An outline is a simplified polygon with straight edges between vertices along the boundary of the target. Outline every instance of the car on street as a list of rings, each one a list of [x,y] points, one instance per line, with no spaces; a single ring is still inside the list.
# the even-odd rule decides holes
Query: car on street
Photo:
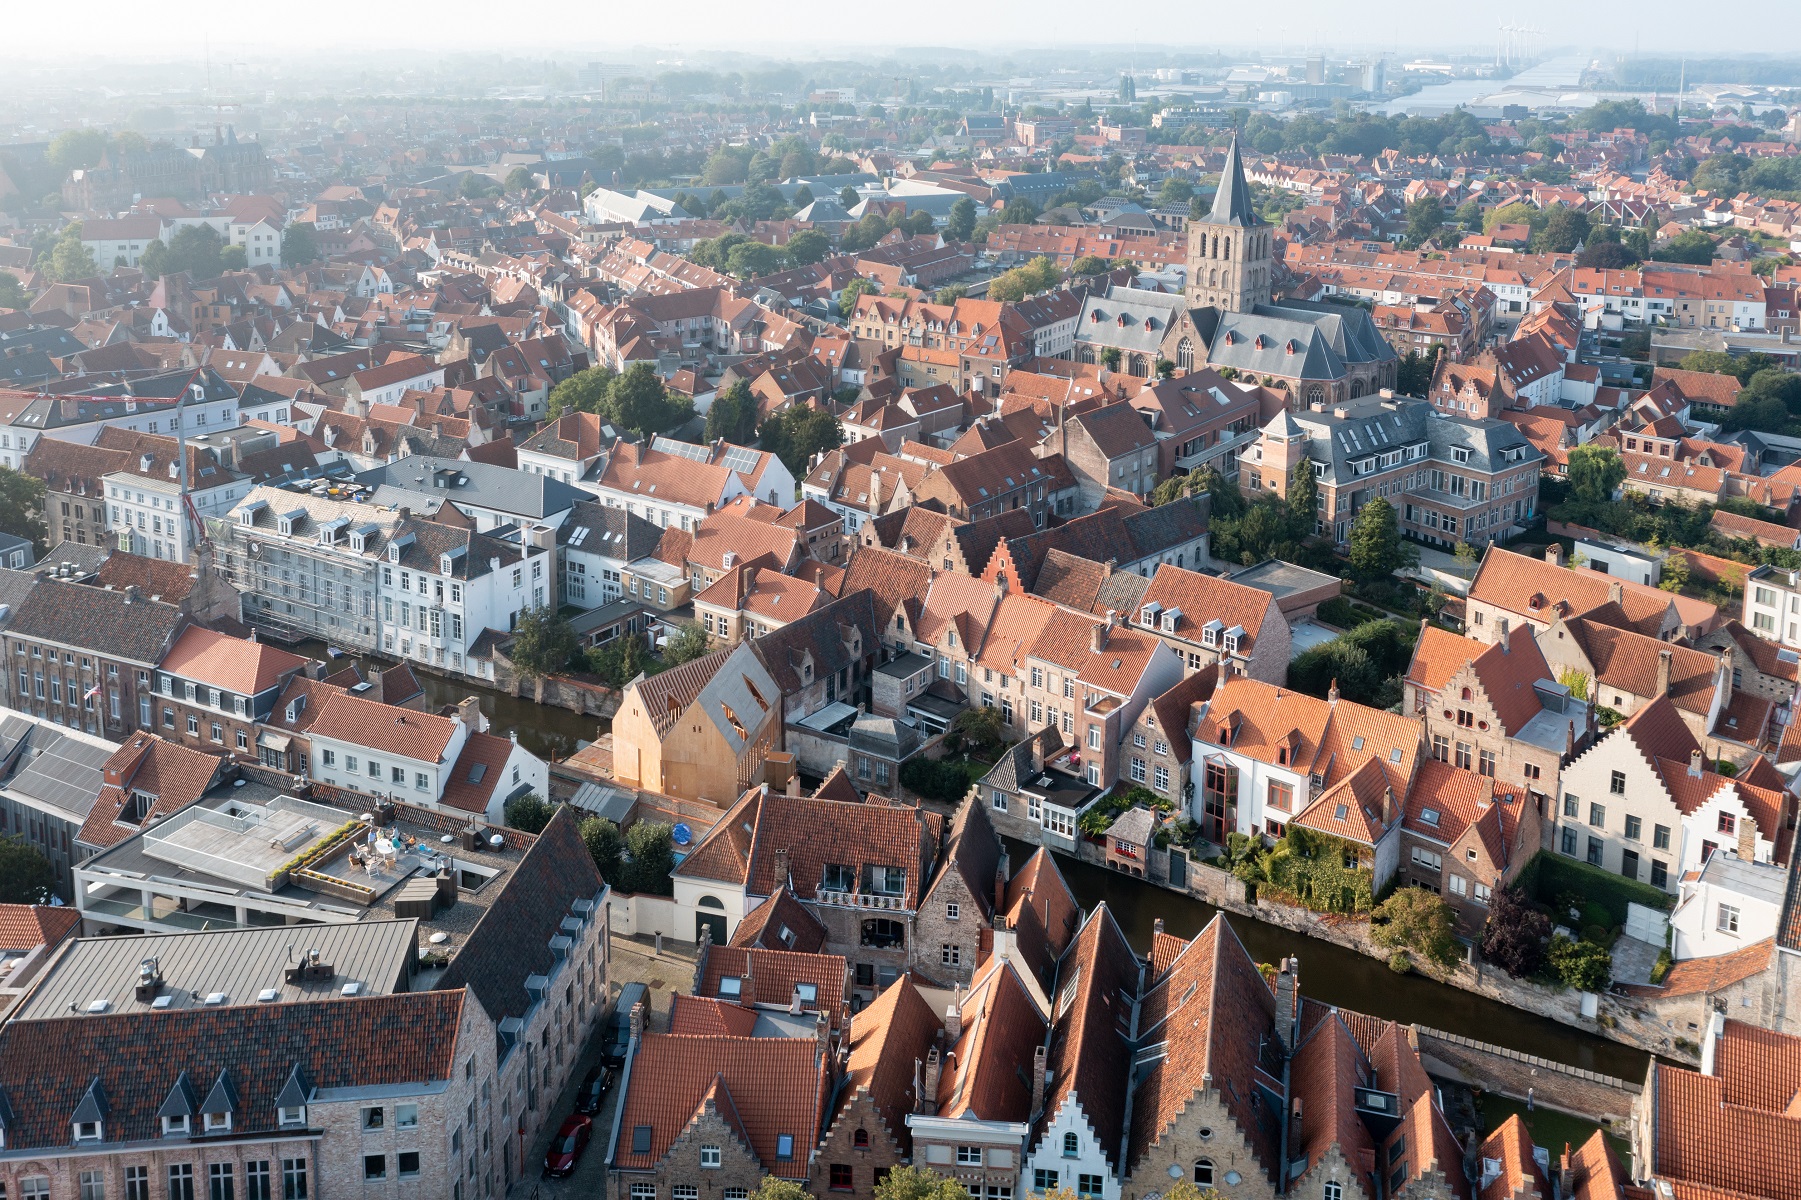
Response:
[[[583,1113],[574,1113],[564,1120],[546,1153],[544,1175],[549,1178],[562,1178],[572,1174],[586,1149],[592,1133],[592,1119]]]
[[[575,1106],[577,1112],[591,1115],[599,1112],[616,1081],[616,1072],[612,1067],[597,1066],[588,1072],[579,1085],[576,1093]]]
[[[603,1061],[610,1066],[622,1065],[630,1048],[631,1036],[631,1012],[634,1006],[641,1003],[646,1005],[648,1017],[649,996],[647,987],[642,982],[630,982],[623,987],[609,1020],[603,1045]]]

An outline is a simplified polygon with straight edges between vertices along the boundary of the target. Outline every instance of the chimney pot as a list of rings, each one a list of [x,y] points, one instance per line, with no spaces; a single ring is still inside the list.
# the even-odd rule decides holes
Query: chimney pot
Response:
[[[1688,774],[1692,777],[1700,777],[1703,772],[1704,762],[1703,753],[1700,749],[1696,749],[1691,752]]]
[[[1670,685],[1673,656],[1673,651],[1669,649],[1659,650],[1656,684],[1656,694],[1662,696],[1668,694]]]

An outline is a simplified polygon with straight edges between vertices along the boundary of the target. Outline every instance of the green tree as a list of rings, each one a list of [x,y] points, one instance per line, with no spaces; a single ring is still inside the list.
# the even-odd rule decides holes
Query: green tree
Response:
[[[1484,217],[1482,225],[1483,232],[1491,234],[1500,226],[1505,224],[1526,225],[1537,227],[1543,224],[1545,218],[1542,210],[1523,202],[1516,202],[1490,209]]]
[[[1632,266],[1640,260],[1625,244],[1618,241],[1596,241],[1587,245],[1577,260],[1579,266],[1592,269],[1616,270]]]
[[[749,279],[774,273],[781,267],[781,252],[769,244],[753,240],[748,240],[732,248],[727,259],[727,269],[734,275],[742,279]]]
[[[666,668],[672,668],[705,656],[711,649],[707,633],[699,623],[686,624],[666,642],[659,655]]]
[[[0,271],[0,309],[23,309],[28,307],[31,298],[17,276],[5,271]]]
[[[1349,559],[1353,572],[1361,579],[1372,582],[1394,576],[1401,568],[1414,565],[1418,561],[1417,549],[1401,538],[1394,508],[1385,498],[1378,496],[1367,501],[1354,517],[1349,542]]]
[[[610,367],[596,366],[574,374],[551,390],[547,399],[547,419],[553,421],[565,413],[576,412],[607,414],[611,387],[616,377]]]
[[[774,452],[797,478],[802,474],[813,455],[840,446],[843,441],[843,433],[834,414],[807,404],[795,404],[771,416],[763,422],[758,431],[759,445],[764,449]]]
[[[20,836],[0,836],[0,904],[47,904],[51,898],[57,879],[56,869],[44,855]]]
[[[1552,937],[1547,955],[1552,970],[1565,985],[1582,991],[1599,992],[1607,987],[1610,979],[1611,955],[1606,948],[1585,939],[1577,941],[1558,933]]]
[[[993,707],[977,706],[964,709],[952,720],[951,729],[961,737],[964,746],[980,755],[999,746],[1004,736],[1005,729],[1000,710]]]
[[[948,219],[944,231],[944,236],[947,242],[963,243],[970,241],[973,235],[977,219],[976,206],[971,198],[964,196],[953,203],[949,211]]]
[[[817,229],[807,229],[794,234],[782,249],[789,260],[796,265],[807,265],[821,261],[831,253],[831,244],[829,238]]]
[[[960,1181],[944,1176],[923,1167],[909,1165],[893,1168],[886,1179],[875,1187],[875,1200],[970,1200],[970,1193]]]
[[[745,380],[738,379],[716,395],[708,411],[704,437],[710,442],[721,439],[734,444],[747,445],[755,435],[757,404]]]
[[[628,858],[621,868],[624,890],[635,894],[672,895],[673,889],[670,873],[675,865],[671,823],[641,820],[629,826],[625,833],[625,845]]]
[[[1001,224],[1034,224],[1042,213],[1033,202],[1024,198],[1014,198],[1006,202],[1002,211]]]
[[[1573,498],[1590,503],[1600,503],[1612,500],[1614,492],[1622,485],[1627,473],[1616,449],[1592,444],[1572,448],[1568,456],[1567,477]]]
[[[588,817],[579,822],[578,831],[602,879],[611,883],[620,880],[624,843],[620,831],[615,823],[602,817]]]
[[[637,361],[612,383],[609,394],[609,408],[614,421],[649,438],[654,434],[665,433],[681,426],[693,416],[693,402],[685,396],[671,395],[651,364]]]
[[[1160,207],[1177,207],[1188,204],[1194,198],[1195,190],[1191,181],[1179,175],[1172,174],[1164,180],[1156,196],[1156,204]]]
[[[1435,973],[1442,974],[1454,968],[1461,956],[1455,930],[1455,916],[1449,905],[1438,896],[1422,888],[1400,887],[1374,911],[1370,937],[1379,946],[1393,950],[1407,950],[1415,960],[1428,965]]]
[[[858,277],[853,279],[841,290],[838,302],[838,310],[841,317],[847,319],[854,315],[858,296],[880,292],[879,288],[866,278]]]
[[[838,198],[841,207],[848,211],[858,206],[862,200],[861,196],[853,186],[847,185],[842,188]]]
[[[1654,247],[1649,254],[1649,258],[1660,261],[1704,265],[1712,261],[1716,250],[1716,241],[1700,230],[1689,230],[1673,238],[1662,247]]]
[[[92,168],[99,163],[107,147],[107,137],[102,131],[90,129],[71,129],[62,132],[52,139],[45,153],[45,163],[60,176],[73,170]]]
[[[93,254],[80,240],[78,234],[72,237],[66,235],[57,242],[48,262],[48,272],[58,280],[65,282],[92,277],[98,273]]]
[[[180,227],[169,239],[166,273],[186,273],[194,280],[216,279],[221,272],[221,240],[218,233],[210,225],[198,224]]]
[[[588,670],[614,689],[622,689],[641,674],[650,675],[662,670],[661,664],[651,656],[641,636],[634,633],[617,637],[589,651],[587,656]]]
[[[1428,193],[1421,196],[1407,206],[1407,226],[1404,238],[1408,245],[1417,248],[1438,235],[1443,225],[1443,208],[1439,198]]]
[[[1545,226],[1534,235],[1532,249],[1542,252],[1567,253],[1575,250],[1576,246],[1587,239],[1590,229],[1588,216],[1580,210],[1560,204],[1553,204],[1546,211]]]
[[[1105,347],[1101,352],[1102,365],[1110,372],[1118,372],[1122,356],[1121,351],[1115,347]]]
[[[1293,535],[1296,540],[1303,540],[1313,533],[1318,494],[1317,477],[1312,461],[1304,456],[1292,469],[1287,486],[1285,499],[1294,529]]]
[[[538,834],[543,830],[555,813],[555,806],[533,791],[506,801],[503,810],[505,823],[510,827],[532,834]]]
[[[293,222],[282,231],[281,255],[284,266],[295,267],[310,264],[319,258],[315,226],[310,222]]]
[[[549,605],[523,611],[513,632],[510,656],[516,670],[521,676],[535,681],[540,700],[544,677],[566,670],[571,659],[579,650],[579,639],[570,624]]]
[[[958,300],[967,296],[968,290],[966,285],[957,284],[947,286],[938,290],[933,297],[934,303],[941,305],[952,305]]]
[[[747,1200],[814,1200],[801,1184],[792,1181],[779,1179],[773,1176],[765,1176]]]
[[[505,178],[504,183],[506,190],[510,192],[528,192],[534,187],[533,174],[526,166],[518,166],[509,171]]]
[[[39,554],[45,549],[46,530],[44,522],[45,484],[38,478],[0,465],[0,530],[32,542]]]
[[[1107,273],[1111,268],[1108,262],[1099,256],[1089,255],[1075,260],[1071,267],[1072,273],[1079,276],[1093,276]]]
[[[237,271],[246,269],[248,265],[245,247],[241,245],[227,245],[221,248],[219,260],[222,271]]]
[[[1455,211],[1453,218],[1456,222],[1471,232],[1481,232],[1483,214],[1480,202],[1474,199],[1470,199],[1461,204]]]

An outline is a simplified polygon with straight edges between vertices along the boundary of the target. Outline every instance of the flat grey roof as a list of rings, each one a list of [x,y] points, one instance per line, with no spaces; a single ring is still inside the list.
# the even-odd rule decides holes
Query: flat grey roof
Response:
[[[90,739],[10,713],[0,723],[0,763],[5,763],[10,773],[5,779],[3,790],[64,811],[78,821],[86,818],[104,782],[104,764],[119,747]]]
[[[931,659],[914,652],[907,652],[876,668],[876,673],[895,678],[904,679],[930,667]]]
[[[1341,583],[1336,577],[1283,561],[1273,559],[1228,575],[1229,581],[1267,591],[1278,599],[1293,593]]]
[[[95,1012],[96,1002],[105,1002],[104,1012],[147,1010],[152,1003],[134,998],[142,962],[154,958],[164,982],[158,994],[168,998],[167,1008],[205,1008],[207,997],[222,993],[228,1005],[335,999],[353,982],[361,995],[383,995],[406,990],[417,950],[417,921],[404,919],[338,924],[84,938],[75,942],[50,968],[13,1016],[21,1019],[58,1017]],[[287,967],[301,963],[313,949],[335,970],[332,978],[291,984],[285,978]],[[276,994],[266,1001],[260,998],[270,990]]]
[[[1701,872],[1701,881],[1779,907],[1784,903],[1786,871],[1771,864],[1748,862],[1731,851],[1721,850],[1710,856]]]

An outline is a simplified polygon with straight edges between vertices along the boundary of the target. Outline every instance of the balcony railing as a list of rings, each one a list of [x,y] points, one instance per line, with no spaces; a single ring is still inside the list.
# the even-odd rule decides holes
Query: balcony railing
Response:
[[[905,896],[899,895],[830,890],[822,889],[816,892],[815,902],[848,908],[890,911],[905,911]]]

